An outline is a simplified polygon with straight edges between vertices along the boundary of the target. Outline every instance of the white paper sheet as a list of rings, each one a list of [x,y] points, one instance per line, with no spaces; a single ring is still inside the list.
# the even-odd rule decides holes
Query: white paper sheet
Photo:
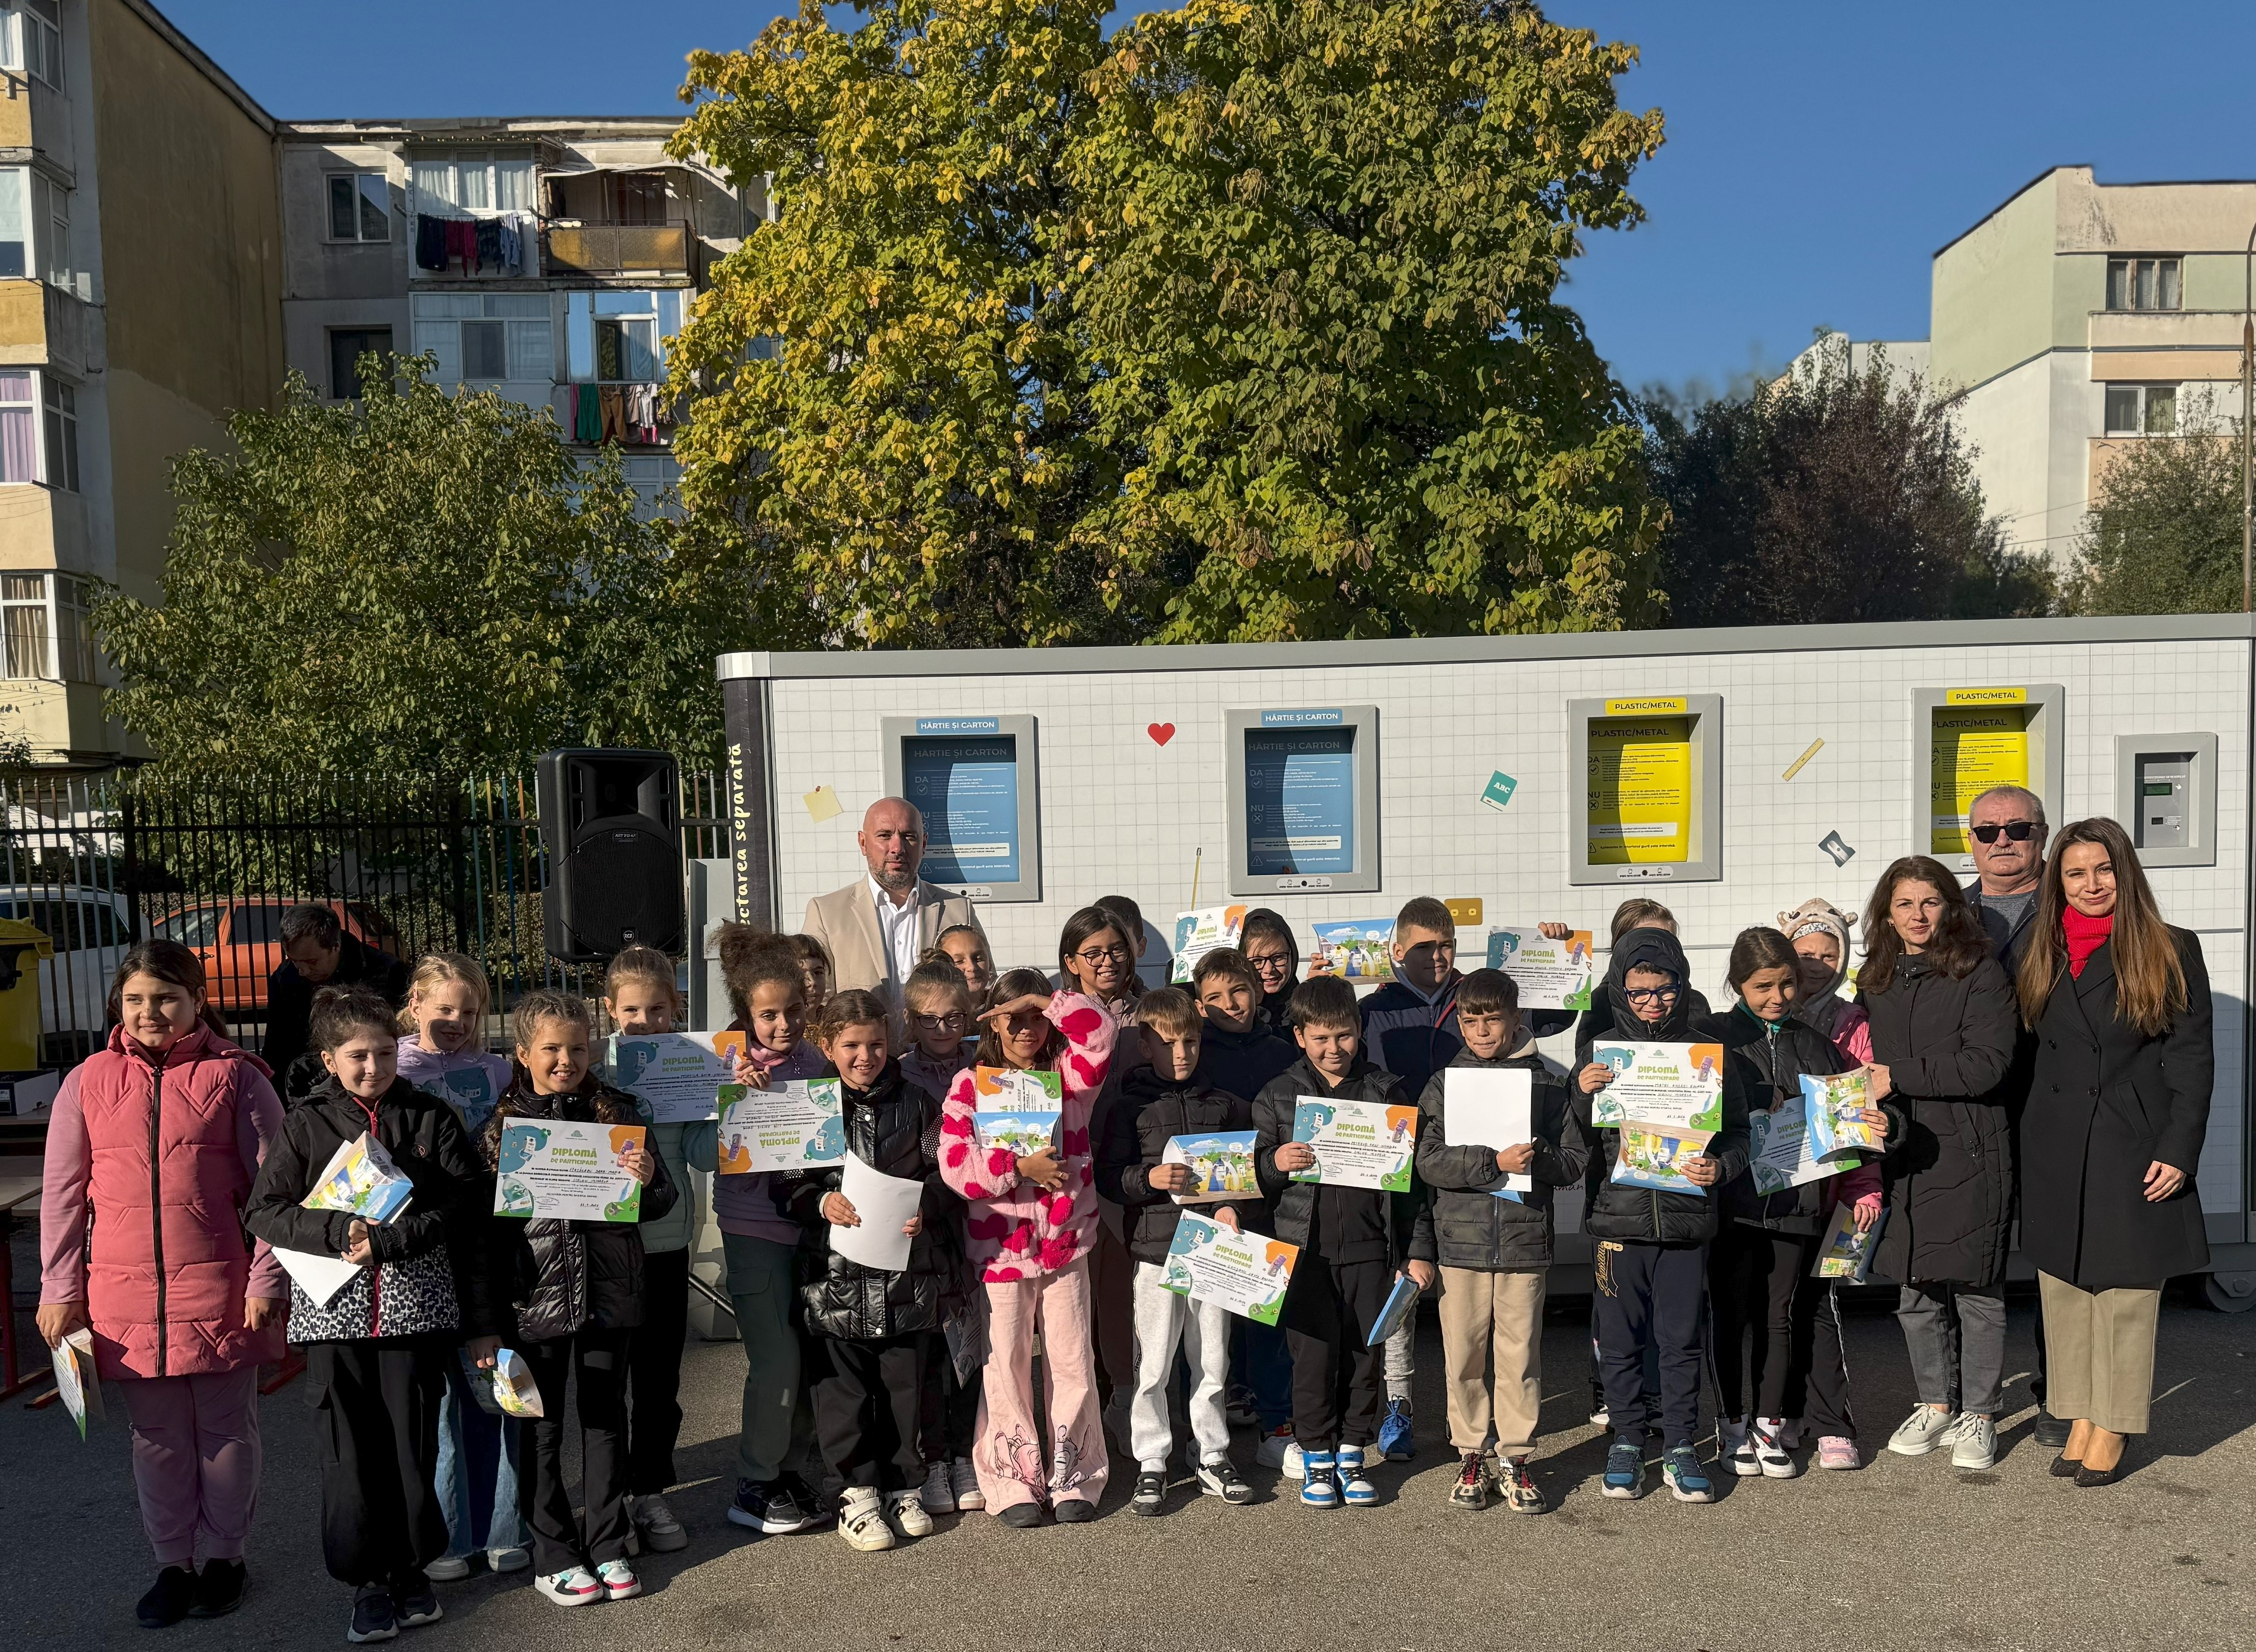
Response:
[[[1444,1070],[1443,1130],[1451,1147],[1478,1145],[1501,1150],[1533,1141],[1532,1074],[1525,1069],[1450,1067]],[[1532,1174],[1507,1174],[1504,1191],[1523,1193],[1534,1191]]]
[[[361,1266],[338,1256],[275,1248],[272,1255],[317,1306],[325,1306],[363,1271]]]
[[[866,1267],[897,1272],[907,1267],[913,1240],[902,1228],[920,1211],[924,1188],[922,1181],[892,1177],[874,1170],[850,1151],[843,1161],[842,1192],[859,1219],[859,1227],[829,1227],[831,1250]]]

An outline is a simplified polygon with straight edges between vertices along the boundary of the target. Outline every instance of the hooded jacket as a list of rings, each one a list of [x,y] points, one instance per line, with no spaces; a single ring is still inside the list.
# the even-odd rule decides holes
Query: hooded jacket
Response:
[[[1239,1096],[1206,1085],[1196,1074],[1189,1080],[1164,1079],[1147,1065],[1124,1078],[1096,1161],[1096,1184],[1100,1195],[1122,1206],[1127,1219],[1126,1243],[1133,1259],[1161,1267],[1174,1240],[1182,1209],[1170,1194],[1152,1188],[1149,1173],[1160,1164],[1171,1136],[1252,1129],[1251,1104]],[[1258,1208],[1261,1202],[1258,1192],[1235,1200],[1236,1205]],[[1239,1220],[1250,1231],[1259,1225],[1244,1220],[1252,1211],[1240,1208]]]
[[[1852,958],[1849,931],[1856,921],[1853,915],[1844,914],[1822,899],[1814,897],[1795,910],[1779,913],[1778,926],[1790,942],[1817,932],[1829,936],[1835,942],[1838,960],[1829,982],[1818,992],[1803,994],[1795,1002],[1794,1017],[1848,1051],[1857,1029],[1865,1023],[1865,1010],[1840,996]]]
[[[1303,1095],[1396,1106],[1411,1105],[1398,1079],[1358,1054],[1346,1079],[1336,1086],[1304,1056],[1263,1089],[1252,1106],[1257,1180],[1273,1213],[1276,1236],[1340,1265],[1384,1261],[1398,1269],[1407,1259],[1433,1260],[1432,1241],[1417,1219],[1423,1197],[1414,1179],[1408,1193],[1297,1181],[1276,1166],[1277,1148],[1292,1140],[1298,1100]]]
[[[1451,1064],[1463,1046],[1456,1014],[1456,998],[1463,977],[1453,970],[1430,999],[1398,977],[1364,997],[1359,1006],[1363,1046],[1376,1062],[1401,1079],[1406,1095],[1421,1096],[1433,1075]]]
[[[1209,1017],[1201,1029],[1201,1056],[1195,1075],[1195,1081],[1240,1098],[1251,1098],[1294,1063],[1300,1052],[1289,1031],[1277,1031],[1258,1023],[1242,1031]]]
[[[1416,1159],[1419,1177],[1428,1191],[1428,1224],[1436,1260],[1442,1267],[1488,1271],[1547,1267],[1554,1258],[1553,1189],[1575,1185],[1583,1176],[1589,1143],[1573,1123],[1568,1087],[1540,1057],[1531,1053],[1484,1058],[1463,1049],[1445,1071],[1433,1074],[1421,1097]],[[1534,1157],[1529,1171],[1534,1189],[1511,1198],[1498,1196],[1508,1175],[1497,1167],[1495,1147],[1450,1143],[1446,1134],[1445,1114],[1448,1071],[1468,1068],[1529,1072]]]

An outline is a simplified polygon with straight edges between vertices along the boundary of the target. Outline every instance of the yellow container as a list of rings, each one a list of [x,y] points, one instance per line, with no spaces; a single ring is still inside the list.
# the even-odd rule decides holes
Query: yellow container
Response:
[[[27,1072],[42,1068],[39,960],[53,957],[53,941],[32,922],[0,917],[0,1071]]]

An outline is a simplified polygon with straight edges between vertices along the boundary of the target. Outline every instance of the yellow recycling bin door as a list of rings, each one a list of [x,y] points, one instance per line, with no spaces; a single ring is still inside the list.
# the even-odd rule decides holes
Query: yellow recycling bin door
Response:
[[[41,1006],[39,960],[53,957],[53,941],[29,921],[0,918],[0,1071],[21,1072],[41,1069]]]

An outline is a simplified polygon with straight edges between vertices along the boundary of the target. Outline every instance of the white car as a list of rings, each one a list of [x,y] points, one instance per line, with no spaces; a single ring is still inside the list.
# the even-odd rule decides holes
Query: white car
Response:
[[[47,1033],[81,1031],[99,1036],[107,1027],[107,1002],[112,978],[130,942],[131,912],[126,897],[109,891],[71,885],[0,885],[0,917],[30,921],[53,941],[55,956],[39,961],[42,1030]]]

